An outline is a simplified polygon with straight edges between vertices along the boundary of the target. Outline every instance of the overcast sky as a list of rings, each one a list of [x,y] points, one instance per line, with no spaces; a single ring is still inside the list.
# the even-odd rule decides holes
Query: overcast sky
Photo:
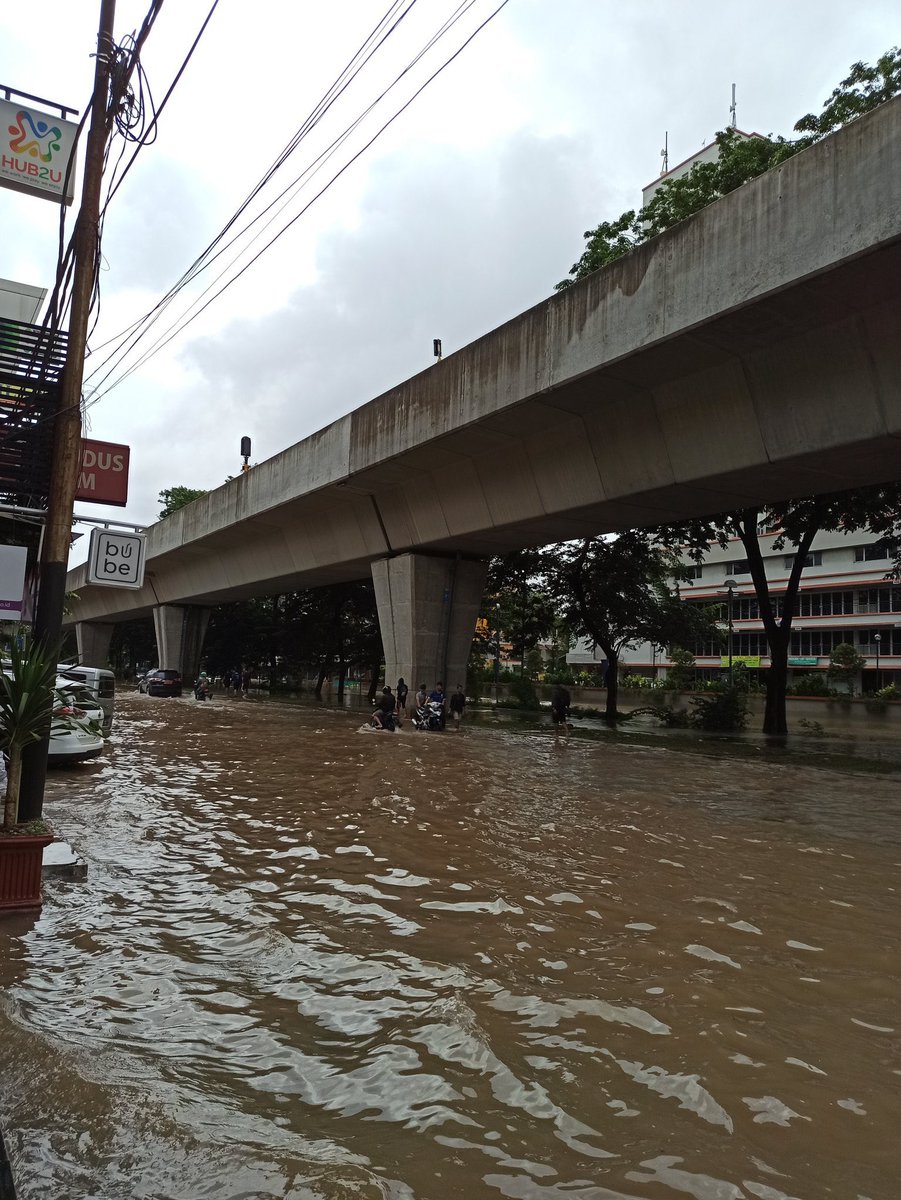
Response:
[[[250,435],[259,462],[429,365],[435,336],[450,353],[544,298],[581,253],[583,231],[640,203],[640,189],[659,173],[664,135],[668,132],[671,166],[691,154],[728,123],[732,82],[737,83],[739,127],[788,135],[799,116],[817,110],[854,61],[870,61],[901,40],[898,0],[796,0],[739,6],[696,0],[511,0],[504,8],[260,260],[170,343],[90,408],[90,436],[132,446],[130,504],[125,511],[79,505],[79,510],[148,523],[156,517],[158,491],[174,484],[213,488],[240,469],[240,436]],[[312,111],[390,5],[388,1],[222,0],[162,117],[157,142],[143,149],[109,207],[103,236],[102,311],[87,371],[100,366],[103,343],[150,309],[215,236]],[[86,0],[33,0],[24,19],[19,5],[0,7],[0,82],[82,110],[91,93],[97,4]],[[252,215],[294,182],[418,55],[458,6],[457,0],[417,0],[393,34],[275,176]],[[305,205],[496,8],[499,0],[475,0],[467,14],[419,61],[277,217],[253,251]],[[53,282],[58,210],[48,202],[0,189],[0,276],[43,286]],[[164,96],[210,6],[210,0],[167,0],[142,57],[154,99]],[[231,251],[175,302],[141,345],[148,348],[231,260]],[[147,5],[118,0],[117,38],[136,29]]]

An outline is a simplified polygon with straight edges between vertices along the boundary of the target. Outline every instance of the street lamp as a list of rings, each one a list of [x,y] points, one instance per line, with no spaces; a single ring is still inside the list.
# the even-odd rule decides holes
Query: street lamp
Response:
[[[499,606],[497,604],[494,609],[495,625],[494,650],[494,694],[495,710],[498,706],[499,692],[500,650]]]
[[[726,578],[723,582],[724,588],[728,595],[728,676],[730,690],[733,685],[733,602],[734,590],[737,586],[737,581],[731,578]]]
[[[873,639],[876,645],[876,691],[879,691],[880,675],[880,653],[882,637],[880,633],[876,632]]]

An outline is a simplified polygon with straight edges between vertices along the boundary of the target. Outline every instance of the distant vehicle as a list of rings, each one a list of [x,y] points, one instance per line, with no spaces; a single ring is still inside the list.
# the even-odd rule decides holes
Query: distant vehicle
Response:
[[[149,696],[182,696],[182,678],[179,671],[172,669],[157,669],[148,673],[144,681],[144,688]]]
[[[48,766],[68,765],[96,757],[103,752],[104,744],[100,720],[104,713],[87,688],[76,685],[62,690],[55,688],[48,758]],[[83,708],[76,702],[79,693],[91,704]]]
[[[115,700],[115,676],[111,670],[81,665],[76,666],[59,664],[57,668],[59,675],[69,681],[83,684],[92,694],[103,710],[102,730],[104,735],[108,736],[112,728]]]

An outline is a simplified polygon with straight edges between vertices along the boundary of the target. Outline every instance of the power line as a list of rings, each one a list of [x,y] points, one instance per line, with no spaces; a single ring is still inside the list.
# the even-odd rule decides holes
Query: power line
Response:
[[[358,158],[370,148],[394,122],[418,97],[468,46],[474,39],[498,14],[507,4],[508,0],[503,1],[488,15],[453,54],[449,56],[395,112],[376,132],[332,177],[303,207],[300,211],[291,218],[236,274],[229,279],[191,316],[186,316],[227,272],[228,268],[219,275],[192,304],[180,320],[176,321],[137,361],[117,378],[105,390],[100,391],[103,385],[113,374],[146,330],[133,339],[131,345],[123,349],[119,353],[115,352],[107,358],[106,364],[116,358],[116,361],[99,382],[89,403],[91,407],[125,380],[156,353],[163,348],[189,325],[234,283],[304,215],[314,203],[324,195],[330,188]],[[177,285],[144,320],[148,325],[153,323],[161,313],[158,310],[168,304],[182,288]],[[320,158],[330,157],[335,147],[342,142],[363,118],[359,117],[345,132]],[[459,6],[465,12],[476,0],[470,0],[469,4]],[[91,374],[97,374],[104,364]],[[421,58],[422,51],[414,62]],[[398,79],[406,73],[407,67]],[[373,105],[363,115],[367,115]],[[450,21],[448,27],[456,22]],[[270,210],[271,204],[264,212]],[[434,44],[437,36],[430,44]],[[315,174],[319,166],[311,174]],[[311,172],[309,167],[305,173]],[[291,190],[292,186],[285,190]],[[388,88],[383,95],[387,94]]]
[[[153,308],[112,338],[96,347],[94,352],[127,338],[128,334],[138,330],[146,322],[154,323],[156,317],[187,284],[208,265],[210,253],[302,141],[315,127],[414,6],[417,0],[410,0],[405,9],[383,34],[375,46],[371,45],[379,34],[402,6],[405,0],[394,0],[390,8],[379,20],[373,29],[305,119],[301,125],[261,178],[222,229]],[[95,375],[119,352],[114,350],[88,377]],[[144,334],[139,332],[132,344],[136,343]]]

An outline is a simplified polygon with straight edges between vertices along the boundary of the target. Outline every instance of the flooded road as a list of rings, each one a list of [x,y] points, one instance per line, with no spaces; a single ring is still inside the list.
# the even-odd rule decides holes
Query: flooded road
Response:
[[[123,696],[110,750],[102,760],[50,778],[47,813],[90,863],[85,883],[49,882],[41,918],[0,922],[0,1113],[22,1200],[198,1200],[349,1200],[474,1200],[503,1197],[531,1200],[893,1200],[901,1190],[901,991],[899,881],[901,814],[898,781],[706,758],[668,750],[580,740],[557,750],[550,735],[469,727],[460,734],[364,734],[349,714],[222,698],[209,703]]]

